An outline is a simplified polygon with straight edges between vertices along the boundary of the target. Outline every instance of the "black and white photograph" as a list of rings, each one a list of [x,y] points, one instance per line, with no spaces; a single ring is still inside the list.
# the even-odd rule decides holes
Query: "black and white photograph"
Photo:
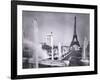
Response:
[[[23,69],[34,68],[44,68],[61,67],[80,66],[89,66],[90,60],[90,54],[89,50],[90,44],[89,33],[89,29],[90,23],[89,25],[90,20],[89,20],[90,15],[89,14],[75,13],[71,13],[49,12],[45,12],[27,11],[23,11],[22,14],[22,47],[23,54],[22,59],[23,65]]]
[[[11,24],[12,22],[11,29],[11,75],[12,79],[33,78],[51,77],[64,76],[80,75],[97,74],[97,34],[97,6],[89,5],[68,4],[39,2],[16,1],[12,1],[11,10],[12,15],[11,20],[12,18]]]

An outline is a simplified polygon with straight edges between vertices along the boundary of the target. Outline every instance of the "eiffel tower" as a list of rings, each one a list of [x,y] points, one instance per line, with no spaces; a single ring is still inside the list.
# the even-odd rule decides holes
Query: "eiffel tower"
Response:
[[[74,23],[74,32],[72,41],[70,45],[70,47],[73,47],[75,45],[80,48],[80,45],[77,37],[76,28],[76,15],[74,18],[75,22]]]

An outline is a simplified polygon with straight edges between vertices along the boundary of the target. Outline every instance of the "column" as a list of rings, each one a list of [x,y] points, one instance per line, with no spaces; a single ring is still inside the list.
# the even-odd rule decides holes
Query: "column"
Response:
[[[38,63],[39,65],[38,60],[38,49],[37,51],[38,47],[38,44],[39,46],[38,41],[38,27],[37,20],[35,19],[33,19],[33,24],[32,22],[33,26],[32,24],[33,28],[33,35],[34,39],[33,42],[34,48],[33,46],[34,50],[33,48],[34,52],[35,53],[32,53],[36,55],[32,57],[35,58],[35,67],[38,68],[39,67]]]
[[[52,55],[51,59],[54,60],[53,48],[53,36],[51,31],[51,55]]]
[[[83,52],[82,59],[85,60],[86,58],[86,48],[88,43],[87,42],[86,36],[84,40]]]
[[[57,59],[61,60],[61,54],[62,56],[61,51],[61,43],[59,41],[58,48],[59,54],[59,58]]]

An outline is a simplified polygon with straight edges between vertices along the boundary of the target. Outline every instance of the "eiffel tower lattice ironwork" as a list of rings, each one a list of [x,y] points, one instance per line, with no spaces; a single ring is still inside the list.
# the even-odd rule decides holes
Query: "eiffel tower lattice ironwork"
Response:
[[[75,22],[74,23],[74,32],[72,41],[70,45],[70,47],[74,47],[72,46],[77,45],[79,48],[80,46],[77,36],[76,29],[76,15],[74,18]]]

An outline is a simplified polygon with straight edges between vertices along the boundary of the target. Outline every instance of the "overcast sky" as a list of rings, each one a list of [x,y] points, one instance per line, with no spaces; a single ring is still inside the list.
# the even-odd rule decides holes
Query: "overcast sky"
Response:
[[[76,23],[77,33],[78,39],[81,45],[83,44],[84,37],[87,37],[88,41],[89,39],[89,25],[90,27],[89,20],[89,14],[85,14],[71,13],[62,13],[46,12],[41,12],[27,11],[23,11],[22,16],[23,31],[24,33],[25,38],[28,38],[33,36],[31,32],[33,29],[33,27],[32,22],[34,18],[37,20],[38,26],[39,41],[42,42],[44,41],[46,36],[44,35],[49,34],[52,32],[53,32],[54,38],[54,44],[58,44],[58,42],[60,42],[67,45],[68,46],[69,46],[72,40],[74,29],[73,31],[74,27],[74,18],[76,15]],[[27,35],[30,34],[32,35]]]

